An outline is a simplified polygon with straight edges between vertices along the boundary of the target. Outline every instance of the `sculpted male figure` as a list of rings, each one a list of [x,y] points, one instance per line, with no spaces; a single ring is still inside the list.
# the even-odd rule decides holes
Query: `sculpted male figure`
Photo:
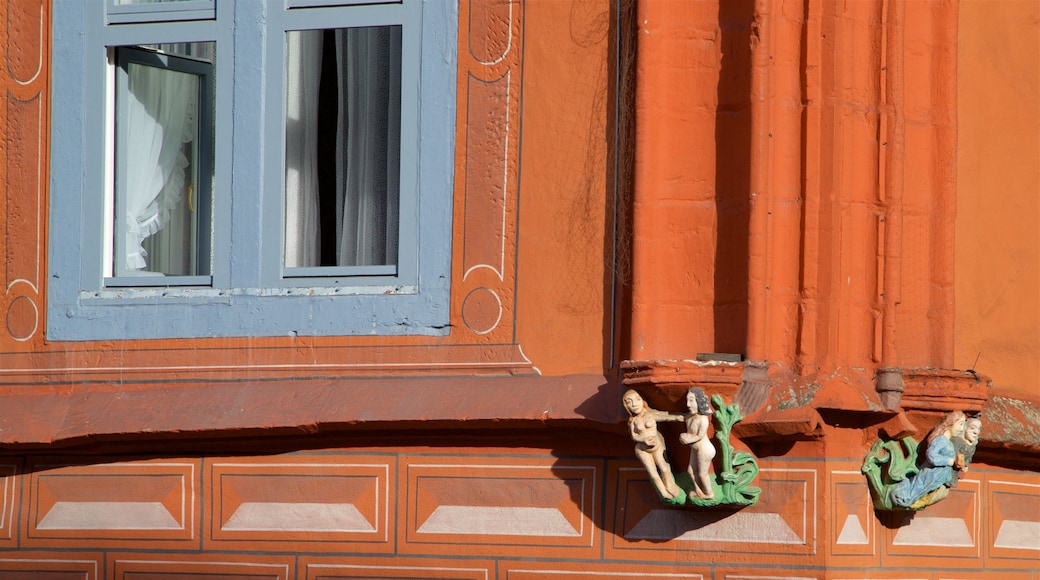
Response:
[[[956,452],[955,469],[959,470],[958,479],[960,475],[967,471],[969,466],[972,461],[977,446],[982,424],[981,418],[976,417],[967,419],[963,433],[955,436],[951,440],[954,446]]]

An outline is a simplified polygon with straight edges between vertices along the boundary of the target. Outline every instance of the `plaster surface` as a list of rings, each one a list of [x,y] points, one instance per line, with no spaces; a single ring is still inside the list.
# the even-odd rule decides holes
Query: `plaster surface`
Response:
[[[961,1],[958,52],[958,109],[959,123],[957,187],[956,258],[956,324],[955,367],[964,369],[973,368],[992,376],[997,391],[1040,399],[1040,198],[1040,3],[1014,0]]]

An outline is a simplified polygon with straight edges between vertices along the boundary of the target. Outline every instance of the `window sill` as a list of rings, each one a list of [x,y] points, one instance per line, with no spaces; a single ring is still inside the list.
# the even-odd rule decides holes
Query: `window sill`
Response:
[[[63,300],[58,292],[51,295],[51,313],[47,320],[47,335],[50,340],[70,341],[302,336],[398,336],[402,335],[441,336],[446,334],[449,321],[447,285],[420,291],[416,286],[386,286],[217,289],[173,287],[110,289],[76,292],[71,300]]]

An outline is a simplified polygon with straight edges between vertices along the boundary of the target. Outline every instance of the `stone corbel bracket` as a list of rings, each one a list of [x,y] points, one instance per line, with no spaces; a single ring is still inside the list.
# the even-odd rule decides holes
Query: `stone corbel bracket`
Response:
[[[989,377],[970,371],[964,371],[937,369],[909,369],[902,372],[904,388],[901,400],[901,407],[905,410],[935,411],[946,412],[957,409],[970,414],[977,414],[981,412],[988,397],[992,382]]]
[[[752,361],[728,362],[713,360],[670,359],[666,360],[627,360],[621,362],[622,382],[626,387],[638,390],[655,409],[683,409],[687,390],[696,386],[708,393],[717,394],[739,406],[743,419],[734,429],[734,436],[739,438],[752,437],[801,436],[817,432],[822,421],[818,413],[809,406],[774,409],[770,405],[770,393],[774,386],[768,364]]]
[[[893,439],[926,433],[940,415],[959,409],[970,417],[980,415],[991,393],[992,382],[989,377],[970,371],[924,368],[892,370],[900,374],[903,389],[897,406],[888,410],[897,413],[881,425],[881,433]]]
[[[698,387],[710,393],[722,395],[726,399],[733,400],[743,383],[743,376],[747,362],[707,362],[683,359],[685,360],[628,360],[620,362],[623,373],[622,381],[627,387],[639,390],[655,408],[682,408],[688,388]],[[747,409],[742,410],[746,413],[751,412]]]

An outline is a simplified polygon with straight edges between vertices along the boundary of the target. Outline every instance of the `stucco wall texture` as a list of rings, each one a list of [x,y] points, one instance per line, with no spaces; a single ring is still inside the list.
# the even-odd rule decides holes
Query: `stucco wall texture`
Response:
[[[963,369],[972,367],[991,376],[998,391],[1040,398],[1040,24],[1040,3],[1028,0],[968,0],[961,2],[958,51],[958,147],[956,245],[956,326],[955,367]]]
[[[463,578],[503,580],[657,578],[741,579],[876,578],[1040,580],[1040,486],[1036,410],[1002,394],[1038,399],[1039,356],[1040,9],[1032,0],[459,0],[459,90],[451,329],[447,337],[288,337],[71,343],[47,341],[38,317],[47,294],[46,244],[51,96],[49,17],[58,0],[0,0],[0,86],[8,95],[0,111],[0,289],[0,485],[0,579],[51,578]],[[761,502],[738,512],[681,510],[662,507],[633,451],[620,401],[619,359],[687,358],[706,350],[737,353],[803,374],[804,383],[778,383],[773,416],[746,414],[738,439],[760,459]],[[988,397],[987,422],[975,462],[947,499],[913,516],[875,513],[859,465],[881,428],[929,427],[940,412],[972,404],[978,412]],[[639,386],[652,404],[699,381],[715,392],[742,387],[739,367],[652,362]],[[876,367],[914,368],[903,397],[911,419],[886,421],[872,400]],[[632,265],[614,296],[614,179],[623,221],[617,237],[633,242]],[[615,115],[635,115],[630,136],[613,125]],[[673,466],[685,467],[689,451],[672,444]],[[618,80],[632,81],[624,67],[637,67],[633,100]],[[976,366],[994,385],[949,369],[971,367]],[[681,424],[662,427],[673,441]]]

